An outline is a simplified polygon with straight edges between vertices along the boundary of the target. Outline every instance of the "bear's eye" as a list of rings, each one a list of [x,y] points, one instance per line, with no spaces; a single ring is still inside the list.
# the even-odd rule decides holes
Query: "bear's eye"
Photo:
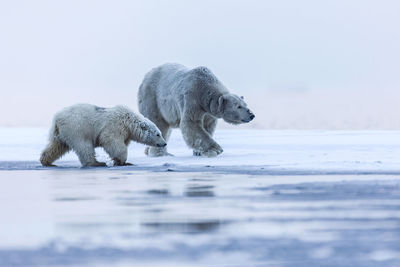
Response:
[[[160,137],[160,134],[157,134],[157,137]]]
[[[243,107],[239,106],[236,108],[240,109]]]

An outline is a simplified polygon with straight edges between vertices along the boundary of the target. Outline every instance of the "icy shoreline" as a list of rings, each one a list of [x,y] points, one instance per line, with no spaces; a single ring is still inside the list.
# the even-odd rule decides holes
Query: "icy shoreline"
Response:
[[[171,172],[194,173],[223,174],[236,174],[251,175],[274,176],[303,176],[334,175],[400,175],[400,168],[396,168],[385,170],[381,168],[375,168],[371,167],[367,168],[347,169],[334,168],[330,169],[320,169],[316,168],[304,169],[271,167],[270,165],[252,166],[245,165],[239,166],[217,166],[207,165],[201,166],[191,165],[185,166],[172,164],[167,162],[160,166],[148,166],[144,165],[140,166],[109,167],[101,168],[81,168],[76,161],[64,161],[60,164],[58,164],[56,168],[50,168],[53,172],[60,171],[78,171],[92,170],[100,172],[116,171],[139,172],[145,171],[152,172]],[[0,171],[22,171],[26,170],[33,171],[49,171],[48,167],[39,166],[37,161],[0,161]]]
[[[381,266],[400,266],[400,132],[383,131],[353,132],[307,131],[279,131],[217,130],[216,139],[224,149],[224,153],[216,158],[193,157],[191,151],[185,146],[179,132],[175,131],[170,142],[170,151],[176,157],[148,158],[143,153],[144,146],[134,144],[130,145],[128,158],[135,166],[96,168],[81,168],[76,156],[72,152],[58,162],[58,168],[43,168],[37,160],[46,142],[47,129],[0,129],[0,266],[118,266],[305,266],[345,266],[358,267]],[[111,165],[111,161],[100,148],[97,157]]]
[[[143,154],[144,146],[133,142],[129,147],[128,161],[136,165],[122,168],[131,171],[137,170],[160,171],[168,170],[194,172],[204,171],[268,175],[301,175],[324,174],[400,174],[400,131],[275,131],[253,130],[220,130],[216,132],[215,139],[220,143],[224,150],[223,154],[215,158],[193,157],[191,151],[186,147],[179,131],[175,129],[169,142],[169,150],[175,157],[148,158]],[[47,129],[0,128],[0,170],[43,170],[38,160],[39,156],[47,141]],[[75,154],[71,152],[55,163],[63,169],[81,168]],[[113,165],[106,153],[99,147],[96,151],[99,160],[106,161],[109,166]]]

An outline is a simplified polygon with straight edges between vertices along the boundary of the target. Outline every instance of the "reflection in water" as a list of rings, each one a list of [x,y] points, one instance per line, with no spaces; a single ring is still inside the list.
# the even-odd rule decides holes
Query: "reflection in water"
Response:
[[[147,206],[151,205],[151,203],[147,201],[138,199],[123,199],[118,200],[118,205],[123,206],[141,207]]]
[[[213,197],[215,196],[213,192],[211,191],[188,191],[184,194],[186,194],[186,196],[191,197]]]
[[[312,200],[317,199],[332,200],[339,199],[344,200],[355,199],[355,200],[376,198],[391,199],[397,199],[399,196],[399,191],[397,186],[381,184],[379,190],[375,187],[370,185],[364,186],[365,182],[340,183],[320,183],[307,183],[296,185],[287,184],[267,186],[266,187],[260,186],[252,188],[251,189],[256,191],[260,191],[280,200],[286,199],[295,200]]]
[[[150,209],[146,209],[143,211],[150,213],[160,213],[164,211],[163,209],[159,208],[148,208]]]
[[[212,189],[214,189],[214,186],[208,185],[189,185],[186,190],[185,195],[189,197],[214,197],[215,195]]]
[[[214,187],[215,186],[207,185],[192,185],[187,187],[189,188],[187,189],[194,190],[198,190],[213,189]]]
[[[161,222],[143,223],[142,225],[146,227],[153,228],[161,232],[188,233],[186,234],[204,233],[208,232],[217,231],[220,227],[224,223],[217,220],[213,221],[209,221],[189,222]]]
[[[119,259],[151,261],[156,258],[170,262],[176,259],[204,260],[202,266],[219,265],[231,263],[235,266],[276,266],[272,262],[280,266],[326,266],[327,261],[332,262],[332,266],[399,266],[400,258],[400,227],[400,183],[398,177],[358,177],[346,176],[297,177],[252,176],[250,180],[244,175],[169,173],[135,173],[126,179],[115,180],[108,177],[116,177],[121,174],[108,171],[92,183],[87,183],[86,174],[74,172],[56,179],[26,179],[22,177],[13,183],[14,187],[4,191],[12,201],[3,205],[3,210],[11,209],[13,215],[22,214],[15,232],[0,231],[0,243],[9,245],[16,235],[22,240],[27,236],[41,235],[48,229],[49,235],[46,239],[35,239],[42,244],[54,242],[54,247],[45,245],[34,252],[17,252],[14,257],[9,251],[0,250],[0,266],[47,266],[37,263],[52,261],[82,260],[82,264],[71,264],[66,266],[97,266],[84,263],[90,260],[105,262],[109,260]],[[10,216],[3,216],[2,225],[13,225],[17,220]],[[47,196],[43,191],[44,185],[37,186],[38,181],[51,184],[52,189]],[[8,203],[16,203],[22,212],[14,212],[14,205]],[[9,184],[17,178],[1,180]],[[21,261],[21,265],[15,265],[14,259]],[[127,266],[147,266],[139,263]],[[214,265],[216,258],[222,261]],[[371,258],[380,260],[371,263]],[[180,266],[194,266],[186,263]]]
[[[169,193],[170,192],[166,189],[150,189],[152,190],[148,190],[147,193],[151,195],[168,195]]]
[[[100,198],[92,197],[57,197],[52,200],[58,202],[63,202],[63,201],[67,202],[72,201],[85,201],[96,200]]]
[[[127,176],[113,176],[109,177],[110,180],[114,180],[117,179],[115,180],[122,179],[127,179]]]
[[[116,228],[120,229],[124,228],[128,228],[132,226],[130,223],[97,223],[95,222],[91,223],[85,222],[87,223],[65,223],[57,224],[57,227],[73,230],[84,230],[88,231],[89,230],[96,231],[100,229],[101,228],[111,228],[109,229]]]
[[[137,190],[139,191],[125,190],[117,191],[118,196],[113,199],[119,204],[117,205],[126,206],[147,206],[152,204],[152,202],[158,198],[156,197],[167,197],[171,194],[170,193],[168,189],[150,189],[146,190]],[[152,201],[148,201],[150,198]]]
[[[194,178],[190,179],[190,181],[199,182],[210,182],[215,181],[215,179],[209,178]]]

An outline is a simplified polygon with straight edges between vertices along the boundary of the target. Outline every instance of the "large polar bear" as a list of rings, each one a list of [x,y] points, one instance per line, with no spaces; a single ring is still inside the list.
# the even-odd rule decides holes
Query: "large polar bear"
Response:
[[[161,131],[164,138],[168,140],[172,128],[180,128],[185,141],[193,150],[193,155],[201,155],[212,157],[222,153],[222,148],[212,138],[213,133],[217,123],[217,119],[222,118],[227,122],[232,124],[249,123],[255,116],[248,108],[242,97],[231,94],[209,69],[205,67],[198,67],[193,69],[189,69],[182,65],[178,64],[165,64],[151,70],[145,77],[139,89],[138,96],[139,111],[145,116],[154,122]],[[151,156],[159,156],[168,155],[166,147],[160,148],[148,147],[145,152]]]
[[[167,145],[156,125],[141,115],[135,113],[123,106],[116,106],[112,108],[105,108],[87,104],[78,104],[63,109],[55,115],[50,132],[49,143],[41,155],[40,160],[43,166],[55,166],[51,164],[71,149],[76,152],[82,165],[85,166],[106,166],[105,162],[98,162],[95,157],[95,147],[103,147],[117,166],[126,165],[131,165],[126,163],[127,155],[127,147],[131,140],[148,145],[162,147]]]

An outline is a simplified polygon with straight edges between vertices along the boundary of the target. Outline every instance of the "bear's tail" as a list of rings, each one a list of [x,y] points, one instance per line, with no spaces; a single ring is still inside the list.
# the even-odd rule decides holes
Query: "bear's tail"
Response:
[[[50,130],[49,139],[49,143],[45,149],[42,153],[40,159],[41,164],[44,166],[53,166],[52,163],[63,155],[71,149],[64,143],[62,142],[58,139],[59,131],[59,129],[56,123],[54,121],[53,123]]]

